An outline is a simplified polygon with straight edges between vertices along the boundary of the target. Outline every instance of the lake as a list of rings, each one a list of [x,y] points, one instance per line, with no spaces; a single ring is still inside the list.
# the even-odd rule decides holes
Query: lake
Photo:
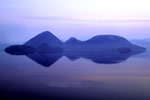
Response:
[[[26,56],[16,56],[10,55],[4,52],[0,52],[0,86],[1,98],[5,100],[24,100],[28,99],[35,100],[33,99],[40,100],[150,100],[150,57],[145,57],[144,53],[137,55],[132,56],[125,60],[119,63],[109,64],[102,64],[93,62],[89,59],[81,58],[75,60],[71,60],[64,56],[61,57],[54,62],[49,66],[44,66],[32,60]]]

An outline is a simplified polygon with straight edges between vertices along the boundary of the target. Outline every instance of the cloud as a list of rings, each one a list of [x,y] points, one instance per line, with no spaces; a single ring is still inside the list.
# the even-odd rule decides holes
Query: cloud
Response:
[[[65,17],[51,16],[29,16],[31,17],[26,17],[27,19],[36,20],[73,20],[70,18]]]
[[[38,20],[36,21],[41,20],[45,20],[49,21],[47,20],[52,21],[67,21],[78,22],[82,22],[80,23],[85,22],[89,22],[87,23],[91,22],[92,24],[92,22],[97,23],[107,23],[105,22],[109,23],[107,22],[112,23],[116,23],[120,22],[123,23],[136,22],[140,22],[149,23],[150,21],[150,19],[102,19],[97,17],[93,17],[79,16],[72,16],[68,17],[56,16],[28,16],[30,17],[26,17],[25,19],[32,20]]]

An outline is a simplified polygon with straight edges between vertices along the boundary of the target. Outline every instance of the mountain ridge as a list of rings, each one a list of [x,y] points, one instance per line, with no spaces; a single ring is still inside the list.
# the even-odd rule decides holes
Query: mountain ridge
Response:
[[[115,53],[113,52],[128,53],[135,54],[146,51],[146,49],[144,48],[133,44],[126,39],[120,36],[114,35],[98,35],[91,38],[85,41],[83,41],[79,40],[74,37],[72,37],[65,42],[63,42],[58,38],[50,32],[49,31],[45,31],[32,38],[30,40],[23,44],[31,47],[37,49],[36,51],[39,51],[43,53],[45,52],[50,53],[54,52],[56,48],[57,50],[55,51],[63,51],[66,55],[69,52],[86,53],[84,52],[89,53],[95,52],[100,53],[98,52],[105,53]]]
[[[61,47],[63,44],[63,42],[50,32],[49,31],[45,31],[32,38],[28,41],[24,43],[24,45],[33,46],[31,47],[38,48],[41,44],[45,44],[45,43],[52,46],[57,46]]]

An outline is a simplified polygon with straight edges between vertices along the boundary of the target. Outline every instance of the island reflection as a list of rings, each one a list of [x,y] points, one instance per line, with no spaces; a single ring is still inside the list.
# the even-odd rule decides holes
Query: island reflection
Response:
[[[120,63],[127,60],[131,55],[132,57],[132,54],[130,53],[126,53],[112,52],[114,53],[109,52],[105,53],[107,52],[101,52],[89,51],[87,52],[68,52],[52,53],[41,53],[37,52],[29,54],[26,55],[26,56],[34,61],[39,64],[46,67],[49,67],[59,60],[62,56],[64,56],[71,60],[72,61],[74,61],[80,58],[84,58],[89,60],[95,63],[100,64],[113,64]]]
[[[13,55],[25,55],[31,59],[39,64],[44,65],[42,66],[48,67],[55,63],[57,61],[63,56],[65,56],[71,60],[72,61],[82,58],[88,59],[95,63],[102,64],[113,64],[122,62],[128,59],[130,56],[141,53],[146,51],[146,48],[142,47],[139,46],[131,43],[126,39],[122,37],[114,35],[98,35],[91,38],[85,41],[81,41],[73,37],[72,37],[65,42],[63,42],[58,38],[50,32],[46,31],[45,31],[34,37],[22,45],[13,45],[5,49],[6,52]]]

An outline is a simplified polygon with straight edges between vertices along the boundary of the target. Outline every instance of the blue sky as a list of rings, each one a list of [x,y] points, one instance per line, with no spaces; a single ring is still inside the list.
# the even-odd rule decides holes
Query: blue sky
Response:
[[[0,0],[0,28],[1,26],[0,33],[0,43],[22,43],[26,41],[41,32],[47,30],[51,31],[53,33],[63,41],[67,40],[71,36],[77,37],[79,39],[85,40],[93,36],[103,34],[113,34],[123,36],[130,39],[135,38],[149,38],[150,36],[150,5],[149,7],[150,1],[148,0]]]

